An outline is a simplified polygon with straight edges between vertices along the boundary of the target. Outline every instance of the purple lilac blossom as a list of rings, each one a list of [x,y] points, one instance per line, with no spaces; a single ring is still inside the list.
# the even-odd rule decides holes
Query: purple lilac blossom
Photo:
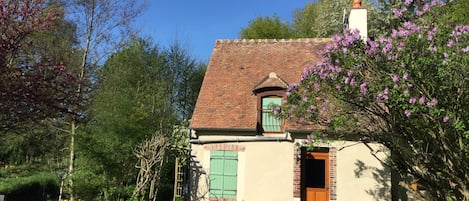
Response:
[[[320,90],[320,86],[319,83],[315,82],[314,85],[315,90],[319,91]]]
[[[367,89],[368,85],[367,82],[363,82],[360,86],[360,92],[364,95],[368,94],[367,93]]]
[[[388,99],[388,95],[380,93],[376,96],[376,102],[379,102],[383,100],[387,100]]]
[[[454,41],[453,40],[449,40],[447,46],[451,48],[454,44]]]
[[[407,80],[409,75],[408,72],[404,72],[403,77],[404,80]]]
[[[356,86],[356,82],[354,78],[352,78],[350,82],[350,86]]]
[[[392,77],[393,82],[395,82],[395,83],[400,81],[399,76],[397,74],[393,74]]]
[[[438,104],[438,100],[436,98],[432,98],[430,102],[427,102],[427,107],[431,108],[432,107]]]
[[[276,116],[277,115],[280,113],[280,108],[281,107],[277,106],[273,109],[272,113],[274,113],[272,114]]]
[[[448,116],[444,116],[443,118],[443,122],[445,122],[445,123],[449,121],[450,118]]]
[[[400,41],[397,47],[398,52],[399,51],[403,50],[405,46],[405,42],[404,41]]]
[[[336,84],[336,89],[340,91],[341,89],[341,85],[340,84]]]
[[[350,77],[343,76],[345,77],[343,78],[344,80],[344,82],[347,86],[350,82]]]
[[[337,34],[333,36],[332,39],[334,42],[338,42],[342,40],[342,37],[339,35]]]
[[[410,105],[411,104],[415,104],[417,102],[417,98],[415,97],[411,97],[409,100]]]
[[[421,96],[419,100],[419,104],[423,105],[424,103],[425,105],[426,97],[425,96]]]
[[[462,49],[463,52],[465,53],[469,52],[469,46],[467,46],[467,47]]]
[[[407,22],[403,22],[405,23],[403,24],[406,29],[413,32],[417,32],[421,30],[421,27],[418,25],[409,21],[405,21]]]
[[[392,45],[392,41],[390,40],[388,40],[386,44],[382,50],[382,53],[385,54],[386,54],[391,51],[393,46]]]
[[[409,110],[405,110],[404,113],[406,116],[407,117],[408,117],[412,114],[411,113]]]
[[[396,8],[395,9],[394,7],[393,12],[395,18],[400,18],[402,15],[402,13],[400,9]]]
[[[433,40],[434,37],[436,32],[438,31],[437,27],[432,28],[429,32],[428,30],[427,36],[427,38],[429,41]]]
[[[377,51],[378,49],[378,44],[374,41],[370,39],[368,39],[368,49],[366,51],[367,54],[370,55]]]
[[[422,9],[422,12],[425,13],[429,11],[430,9],[430,5],[429,4],[425,4]]]
[[[301,117],[299,118],[299,122],[302,122],[300,123],[305,122],[305,118],[304,117]]]

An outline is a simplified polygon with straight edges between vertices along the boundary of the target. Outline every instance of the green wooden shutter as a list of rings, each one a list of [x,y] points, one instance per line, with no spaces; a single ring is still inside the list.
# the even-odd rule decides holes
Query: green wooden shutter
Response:
[[[238,153],[236,152],[229,151],[225,151],[224,172],[224,198],[236,198],[237,184],[237,167],[238,163],[237,159],[238,157]]]
[[[210,193],[214,195],[216,197],[221,197],[223,193],[223,167],[224,163],[223,158],[223,151],[212,151],[211,153],[210,168]]]
[[[211,151],[210,170],[210,196],[218,198],[231,198],[235,199],[237,190],[237,163],[238,153],[231,151]]]
[[[281,104],[282,99],[279,97],[267,97],[262,99],[262,124],[264,131],[272,131],[276,132],[281,131],[281,119],[280,119],[276,117],[272,114],[272,105],[276,105],[280,106]]]

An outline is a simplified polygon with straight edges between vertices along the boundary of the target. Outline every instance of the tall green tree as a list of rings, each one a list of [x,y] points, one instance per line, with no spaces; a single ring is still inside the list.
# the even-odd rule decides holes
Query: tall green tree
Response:
[[[167,89],[171,96],[171,100],[173,108],[179,119],[183,121],[187,121],[191,118],[202,82],[206,67],[206,64],[198,61],[191,57],[187,49],[182,46],[178,41],[176,41],[165,50],[167,71],[165,75],[168,80],[168,85]]]
[[[463,100],[469,99],[469,24],[464,25],[437,23],[440,17],[439,12],[444,3],[436,1],[427,2],[408,0],[395,5],[391,9],[394,15],[394,21],[398,22],[389,34],[374,39],[361,40],[359,33],[348,30],[332,38],[333,42],[322,51],[323,61],[305,70],[300,83],[289,92],[288,103],[282,111],[290,118],[303,122],[310,121],[322,123],[336,133],[355,131],[360,136],[364,143],[377,142],[387,147],[390,153],[388,165],[403,177],[412,179],[425,187],[429,196],[425,200],[467,200],[469,196],[468,177],[469,155],[469,103]]]
[[[294,19],[292,25],[299,37],[312,37],[316,38],[323,37],[329,37],[334,34],[338,33],[345,27],[344,20],[346,11],[350,10],[351,5],[351,1],[347,0],[323,0],[319,1],[313,2],[307,4],[303,9],[298,10],[294,12]]]
[[[240,34],[240,38],[247,39],[275,39],[294,38],[295,36],[293,31],[289,24],[281,21],[277,15],[272,16],[274,17],[258,17],[250,22],[246,28],[242,28]]]
[[[153,135],[158,130],[168,130],[175,119],[173,109],[170,102],[171,95],[167,91],[167,84],[164,76],[167,72],[164,52],[155,47],[147,40],[135,38],[107,60],[105,64],[99,71],[99,84],[94,96],[92,106],[89,112],[93,122],[88,131],[79,135],[79,166],[77,167],[75,183],[77,196],[81,199],[90,200],[95,199],[111,200],[128,199],[131,195],[137,172],[135,166],[137,159],[133,154],[134,147]],[[89,179],[91,174],[93,179]]]

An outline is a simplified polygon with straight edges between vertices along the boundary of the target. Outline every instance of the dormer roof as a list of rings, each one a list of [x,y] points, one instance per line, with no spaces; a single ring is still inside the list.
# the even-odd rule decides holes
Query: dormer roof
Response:
[[[287,89],[289,85],[286,81],[277,76],[278,75],[274,72],[270,72],[268,76],[264,77],[258,84],[256,84],[252,91],[255,93],[264,89],[264,90],[273,89]]]

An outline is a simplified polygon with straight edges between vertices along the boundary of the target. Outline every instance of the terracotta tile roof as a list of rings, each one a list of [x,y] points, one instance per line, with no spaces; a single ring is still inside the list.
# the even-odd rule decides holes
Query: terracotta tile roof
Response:
[[[260,87],[271,85],[281,87],[282,82],[293,83],[298,82],[304,67],[316,63],[319,59],[318,51],[321,50],[331,39],[288,39],[282,40],[268,39],[262,40],[217,40],[212,54],[209,63],[191,121],[190,127],[194,129],[208,129],[212,128],[229,129],[255,129],[257,121],[257,97],[253,94],[253,90]],[[306,127],[289,124],[292,129],[303,129]],[[278,78],[270,79],[271,72],[275,73]]]

